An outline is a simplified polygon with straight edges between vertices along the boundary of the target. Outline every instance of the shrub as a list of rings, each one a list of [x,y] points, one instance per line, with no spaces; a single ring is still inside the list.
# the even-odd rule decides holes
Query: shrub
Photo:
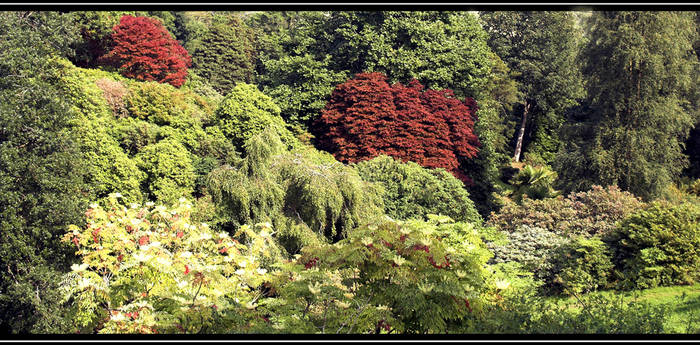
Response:
[[[430,216],[428,221],[416,220],[401,222],[386,219],[362,226],[348,234],[347,238],[335,244],[324,244],[305,248],[301,256],[276,275],[273,285],[280,294],[279,300],[270,302],[273,326],[284,332],[357,333],[445,333],[453,323],[472,313],[478,314],[497,289],[485,265],[489,254],[474,227],[467,223],[455,223],[447,217]]]
[[[621,191],[617,186],[609,186],[605,188],[598,186],[593,186],[589,191],[569,194],[566,198],[560,197],[538,200],[524,199],[521,206],[511,202],[506,204],[498,213],[492,213],[488,223],[508,232],[512,232],[522,225],[537,226],[562,235],[581,235],[590,236],[597,235],[604,237],[613,230],[617,223],[644,205],[638,198],[628,192]]]
[[[363,180],[381,184],[384,190],[383,196],[386,214],[396,219],[424,218],[429,214],[439,214],[446,215],[457,221],[463,221],[477,224],[481,224],[482,220],[461,181],[457,179],[443,169],[426,169],[413,162],[404,163],[391,157],[382,155],[370,160],[357,163],[355,167]]]
[[[224,135],[232,140],[238,149],[242,148],[247,139],[262,132],[266,127],[272,127],[285,144],[291,147],[297,145],[297,141],[293,134],[289,131],[280,115],[280,109],[270,98],[258,90],[256,86],[239,82],[224,99],[216,111],[217,123]]]
[[[56,61],[59,67],[57,87],[65,91],[67,98],[77,115],[70,121],[72,134],[88,166],[88,173],[86,179],[92,187],[94,193],[92,197],[101,198],[115,191],[121,191],[129,201],[140,201],[141,197],[140,184],[144,177],[134,161],[128,157],[117,141],[110,135],[109,130],[115,120],[103,92],[94,81],[95,76],[86,70],[76,68],[66,60]]]
[[[487,242],[489,249],[493,252],[494,256],[492,260],[493,263],[502,263],[515,262],[521,264],[524,269],[532,273],[537,280],[544,282],[551,282],[553,277],[553,270],[555,266],[553,262],[556,251],[559,247],[567,242],[568,238],[542,228],[522,225],[513,232],[506,232],[506,238],[508,242],[504,244],[500,244],[496,242]]]
[[[144,190],[148,191],[150,200],[157,200],[164,203],[171,203],[183,196],[190,197],[193,191],[195,176],[194,169],[189,153],[183,145],[176,141],[172,140],[162,140],[155,144],[149,145],[143,148],[141,152],[134,157],[138,165],[146,174],[146,178],[144,182]]]
[[[113,29],[111,36],[114,45],[109,52],[100,58],[103,62],[118,68],[121,74],[127,77],[145,81],[156,81],[162,83],[168,83],[176,87],[181,86],[185,81],[187,69],[191,63],[191,58],[187,52],[168,32],[159,20],[147,17],[136,17],[129,15],[120,17],[120,22]]]
[[[126,100],[126,105],[131,116],[139,119],[146,120],[158,125],[168,125],[181,128],[186,127],[201,126],[202,120],[207,120],[213,110],[206,100],[201,96],[195,94],[188,90],[179,90],[169,85],[165,85],[153,82],[148,82],[144,83],[138,83],[132,90]]]
[[[552,288],[556,291],[568,294],[573,294],[584,293],[604,288],[608,286],[608,281],[611,275],[613,266],[610,250],[605,243],[596,237],[589,238],[579,237],[562,245],[556,252],[553,267],[554,279]]]
[[[680,284],[691,284],[696,281],[700,267],[700,209],[697,205],[689,204],[673,205],[661,202],[654,202],[646,209],[637,211],[625,219],[611,236],[611,241],[615,250],[615,259],[619,274],[623,279],[621,286],[625,288],[649,288]]]
[[[86,212],[86,227],[71,226],[63,238],[64,242],[74,247],[80,260],[64,278],[62,288],[73,309],[71,320],[79,333],[219,333],[244,332],[256,322],[261,322],[259,312],[255,311],[260,286],[267,276],[266,270],[261,267],[261,262],[274,246],[270,236],[272,230],[264,225],[253,227],[244,226],[232,237],[225,233],[215,233],[205,224],[190,221],[191,204],[183,199],[171,209],[161,206],[131,204],[129,208],[118,201],[119,196],[113,193],[108,200],[106,208],[94,203]]]
[[[333,154],[342,163],[363,161],[384,154],[406,161],[413,161],[427,168],[443,168],[467,183],[471,181],[459,168],[461,161],[475,157],[480,142],[473,131],[476,107],[476,102],[470,98],[460,102],[450,90],[423,90],[423,86],[415,80],[405,86],[399,83],[390,86],[385,75],[376,73],[359,73],[352,79],[336,87],[325,109],[316,122],[315,129],[320,147]]]

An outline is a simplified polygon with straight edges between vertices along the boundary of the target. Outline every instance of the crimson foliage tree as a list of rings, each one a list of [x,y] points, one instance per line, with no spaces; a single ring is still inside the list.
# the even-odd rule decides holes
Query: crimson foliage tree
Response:
[[[324,110],[314,125],[320,147],[332,153],[338,160],[346,163],[371,159],[383,153],[404,161],[413,161],[427,168],[444,168],[466,183],[472,182],[460,169],[460,162],[475,157],[480,143],[473,130],[477,107],[475,101],[471,98],[461,101],[454,97],[452,90],[427,90],[415,79],[406,86],[399,83],[390,85],[383,73],[359,73],[352,79],[337,86]]]
[[[191,58],[188,53],[169,33],[162,23],[156,19],[147,17],[136,17],[127,15],[121,17],[120,23],[114,26],[112,35],[113,47],[107,54],[102,57],[102,61],[118,68],[121,74],[127,77],[148,81],[157,81],[161,83],[168,83],[177,87],[183,84],[187,75],[187,69],[191,64]]]

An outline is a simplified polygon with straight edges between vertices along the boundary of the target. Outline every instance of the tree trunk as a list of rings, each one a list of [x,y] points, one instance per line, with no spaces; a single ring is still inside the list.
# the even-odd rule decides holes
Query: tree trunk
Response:
[[[530,106],[529,102],[525,101],[525,105],[523,113],[522,118],[521,126],[518,135],[515,151],[513,158],[515,162],[519,162],[522,146],[523,139],[526,127],[527,117],[529,112]]]

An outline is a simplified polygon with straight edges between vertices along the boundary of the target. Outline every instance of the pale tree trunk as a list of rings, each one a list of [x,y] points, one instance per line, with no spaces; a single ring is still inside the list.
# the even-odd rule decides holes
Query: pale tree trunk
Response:
[[[513,158],[515,162],[519,162],[521,153],[523,139],[526,127],[527,117],[529,112],[530,106],[529,102],[525,101],[525,105],[520,129],[518,134],[515,151]]]

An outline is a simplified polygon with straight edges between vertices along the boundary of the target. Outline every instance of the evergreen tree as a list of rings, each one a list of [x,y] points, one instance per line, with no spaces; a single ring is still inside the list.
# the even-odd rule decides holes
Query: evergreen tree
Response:
[[[227,15],[217,15],[212,18],[212,24],[201,38],[196,50],[192,54],[195,73],[203,77],[219,92],[225,96],[238,82],[253,83],[255,69],[255,49],[253,32],[235,15],[229,14]]]
[[[696,38],[694,22],[695,14],[691,12],[595,12],[591,18],[590,39],[584,51],[585,63],[583,72],[587,77],[588,98],[584,108],[571,115],[573,120],[568,131],[571,136],[556,165],[566,189],[580,189],[595,183],[605,185],[617,184],[620,188],[647,199],[658,195],[665,186],[678,176],[687,164],[687,158],[682,153],[683,142],[693,124],[688,98],[697,66],[697,58],[692,48]]]

